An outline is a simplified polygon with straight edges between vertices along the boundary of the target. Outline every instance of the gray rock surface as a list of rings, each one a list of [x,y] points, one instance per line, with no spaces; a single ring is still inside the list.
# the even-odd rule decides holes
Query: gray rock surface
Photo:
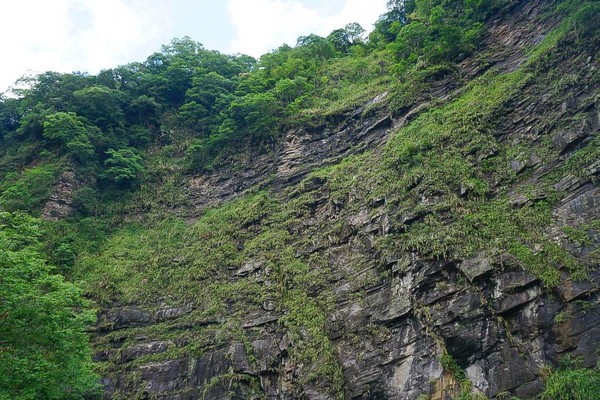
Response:
[[[499,248],[497,253],[482,252],[466,257],[444,257],[432,260],[410,251],[379,252],[377,242],[423,219],[437,203],[434,197],[424,198],[420,209],[398,210],[383,197],[364,202],[360,199],[332,197],[324,180],[313,177],[296,190],[283,191],[301,181],[314,168],[334,164],[349,155],[380,148],[394,128],[406,123],[425,107],[419,103],[396,117],[376,105],[384,103],[386,95],[364,101],[376,110],[365,116],[362,108],[334,118],[323,126],[287,132],[283,145],[270,155],[257,156],[237,170],[223,169],[206,175],[190,177],[187,183],[192,219],[207,207],[228,201],[259,185],[272,185],[286,201],[310,192],[315,198],[311,215],[299,222],[294,233],[300,238],[315,237],[311,245],[296,245],[297,256],[312,255],[321,257],[330,274],[329,284],[335,305],[327,315],[326,333],[341,371],[344,399],[416,399],[423,395],[450,399],[457,396],[460,386],[444,361],[443,348],[471,382],[474,391],[492,398],[502,393],[529,399],[543,391],[542,366],[553,365],[564,355],[581,356],[585,367],[597,364],[600,339],[600,275],[597,264],[589,263],[589,280],[576,280],[560,265],[561,280],[552,290]],[[271,299],[260,299],[257,307],[243,306],[242,312],[230,316],[243,331],[245,340],[223,334],[230,320],[192,320],[201,306],[115,305],[101,311],[95,336],[104,348],[94,356],[97,362],[120,363],[120,374],[104,378],[107,398],[206,399],[330,399],[333,382],[311,372],[318,371],[319,357],[313,366],[297,363],[289,355],[297,344],[283,327],[284,314]],[[504,165],[518,177],[509,192],[510,206],[519,209],[547,200],[547,194],[535,191],[542,177],[559,168],[578,146],[584,146],[598,133],[598,108],[581,105],[597,94],[597,87],[574,88],[573,98],[549,106],[543,102],[544,94],[533,88],[507,110],[497,128],[497,136],[508,143],[538,143],[543,132],[557,153],[548,159],[537,155],[507,160]],[[560,228],[576,228],[600,217],[597,160],[591,160],[587,175],[574,171],[553,185],[559,199],[552,210],[553,223],[544,233],[575,257],[586,260],[599,249],[600,239],[582,245],[569,240]],[[524,62],[527,47],[539,42],[550,28],[540,20],[546,1],[520,1],[511,19],[496,19],[484,45],[499,49],[488,60],[501,71],[512,71]],[[230,272],[230,281],[252,280],[268,285],[269,275],[264,260],[246,259]],[[583,123],[565,130],[547,121],[583,113],[587,116]],[[483,72],[472,59],[460,65],[466,78]],[[439,99],[453,95],[452,83],[431,89]],[[180,357],[176,350],[193,343],[194,354]],[[169,333],[191,331],[188,339],[169,340]],[[474,157],[481,163],[497,155],[495,150]],[[323,226],[331,228],[326,238],[315,234]],[[592,73],[597,66],[588,64],[581,73]],[[469,186],[462,185],[460,196],[469,196]],[[154,361],[153,357],[168,354],[169,360]],[[191,333],[203,331],[202,341]],[[324,288],[315,287],[315,295]]]

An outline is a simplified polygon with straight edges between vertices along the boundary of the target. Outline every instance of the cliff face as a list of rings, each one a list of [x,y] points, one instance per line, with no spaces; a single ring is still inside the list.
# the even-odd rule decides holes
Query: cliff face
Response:
[[[182,213],[187,221],[159,225],[162,234],[134,231],[108,242],[99,261],[82,261],[92,270],[102,262],[128,265],[130,276],[118,276],[117,283],[98,280],[96,293],[103,305],[94,337],[95,359],[102,367],[107,398],[210,399],[240,398],[385,399],[449,398],[469,391],[490,397],[515,396],[528,399],[542,392],[544,370],[566,356],[580,357],[584,367],[597,365],[600,334],[598,250],[600,206],[598,138],[600,115],[597,49],[551,42],[559,20],[547,16],[547,1],[524,1],[493,20],[480,56],[465,60],[454,75],[432,83],[417,103],[395,108],[387,93],[365,102],[364,107],[331,118],[322,126],[290,131],[276,151],[250,158],[243,166],[185,179]],[[129,237],[141,243],[117,254],[110,251]],[[150,257],[135,248],[148,246]],[[124,300],[114,303],[112,293]]]

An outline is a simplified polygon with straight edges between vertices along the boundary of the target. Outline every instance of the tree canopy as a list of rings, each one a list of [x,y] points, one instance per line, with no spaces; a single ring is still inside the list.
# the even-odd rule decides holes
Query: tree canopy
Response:
[[[47,263],[43,253],[43,246],[40,241],[41,229],[37,220],[25,214],[0,212],[0,399],[80,399],[98,394],[98,377],[92,370],[86,327],[96,320],[94,314],[89,308],[89,302],[82,297],[82,291],[75,285],[68,282]]]

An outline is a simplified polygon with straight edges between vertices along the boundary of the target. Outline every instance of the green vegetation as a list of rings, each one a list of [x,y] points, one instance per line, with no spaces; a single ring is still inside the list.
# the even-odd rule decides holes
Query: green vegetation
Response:
[[[506,12],[517,2],[510,0],[395,0],[368,36],[358,24],[350,24],[324,37],[313,35],[299,38],[295,47],[283,46],[257,60],[245,55],[229,56],[208,49],[188,38],[175,39],[144,61],[102,71],[97,75],[44,73],[31,80],[29,87],[0,103],[0,398],[93,398],[97,395],[85,330],[93,318],[83,294],[104,308],[134,305],[153,311],[164,305],[186,307],[185,315],[146,326],[130,326],[94,337],[93,349],[110,355],[94,368],[106,378],[124,374],[145,395],[135,367],[174,358],[197,357],[234,341],[244,344],[250,363],[256,363],[252,342],[258,330],[242,326],[248,315],[272,313],[274,330],[286,333],[286,362],[296,369],[298,387],[319,381],[334,397],[344,398],[343,372],[330,336],[329,315],[347,293],[333,292],[333,282],[345,273],[356,297],[390,275],[382,266],[371,276],[364,272],[366,261],[355,255],[339,267],[322,248],[333,249],[348,238],[346,217],[372,203],[383,204],[390,225],[385,235],[377,235],[368,252],[381,264],[407,254],[421,261],[448,259],[460,261],[484,252],[499,266],[522,267],[551,289],[559,284],[563,274],[582,281],[598,263],[598,250],[579,255],[565,249],[561,239],[580,247],[593,247],[599,227],[596,219],[577,226],[560,226],[551,213],[560,197],[556,184],[567,178],[597,181],[598,136],[576,149],[548,174],[532,176],[533,158],[543,163],[560,157],[546,134],[550,129],[582,126],[583,114],[531,125],[531,142],[507,132],[505,116],[523,98],[542,98],[546,90],[553,91],[547,109],[557,109],[582,77],[564,75],[561,64],[588,57],[598,43],[598,1],[556,1],[546,18],[561,18],[562,23],[528,54],[526,62],[510,69],[482,68],[474,79],[463,83],[458,64],[474,53],[485,36],[488,17]],[[231,167],[278,147],[286,130],[307,126],[327,131],[341,117],[386,91],[388,95],[379,105],[368,105],[355,117],[362,118],[385,107],[394,115],[405,113],[413,104],[428,101],[378,149],[344,159],[337,164],[314,170],[300,184],[279,192],[268,186],[269,179],[234,200],[196,212],[189,177]],[[597,390],[597,370],[558,369],[548,376],[544,398],[582,399]],[[35,220],[66,170],[76,175],[72,196],[73,215],[58,221]],[[139,336],[168,342],[167,350],[123,362],[121,350],[134,345]],[[464,371],[439,340],[442,366],[462,384],[462,398],[475,398]],[[258,387],[257,378],[231,371],[205,384],[205,394],[218,385]],[[443,79],[455,81],[458,89],[441,99],[430,98],[428,90]],[[110,330],[112,321],[100,320],[98,328]],[[329,220],[314,218],[318,210],[330,214]],[[557,314],[556,323],[568,322],[568,314]],[[437,291],[448,289],[447,282],[437,282]],[[427,334],[435,335],[433,322]]]
[[[82,291],[76,285],[66,282],[62,276],[55,273],[54,268],[47,264],[43,254],[43,245],[40,241],[42,232],[38,221],[24,214],[18,213],[12,214],[1,212],[0,220],[0,399],[77,399],[98,395],[97,376],[93,373],[87,334],[83,331],[96,320],[94,313],[89,309],[90,303],[82,297]]]
[[[600,390],[600,370],[598,367],[594,368],[582,368],[578,360],[572,360],[568,357],[562,360],[558,368],[549,372],[545,379],[545,391],[538,397],[542,400],[584,400],[596,397]]]
[[[130,186],[141,170],[132,157],[133,152],[143,154],[148,146],[175,144],[166,132],[175,128],[182,133],[176,144],[186,149],[186,169],[190,171],[215,168],[226,157],[246,146],[265,146],[277,141],[283,127],[318,121],[327,116],[364,102],[365,96],[374,96],[398,82],[398,93],[406,93],[405,81],[416,87],[423,81],[453,70],[452,65],[472,53],[485,31],[484,21],[492,12],[512,4],[509,0],[465,1],[390,1],[388,12],[381,17],[368,39],[362,27],[355,23],[336,30],[326,37],[311,35],[299,38],[296,47],[283,46],[257,60],[247,56],[230,56],[206,49],[189,38],[175,39],[145,61],[102,71],[97,75],[44,73],[28,81],[28,88],[20,90],[16,99],[6,99],[0,103],[0,141],[17,164],[27,165],[42,151],[50,158],[65,157],[77,166],[76,170],[98,190],[114,184]],[[113,167],[117,157],[119,172],[104,172]],[[588,32],[584,25],[576,25],[583,32]],[[124,158],[130,160],[127,167],[122,166]]]
[[[50,194],[52,186],[57,176],[58,167],[54,164],[48,163],[26,169],[20,173],[14,172],[7,173],[0,183],[0,207],[7,211],[15,211],[17,210],[28,211],[40,209]]]
[[[290,351],[295,363],[315,366],[306,376],[306,382],[316,379],[327,379],[335,385],[331,387],[332,393],[341,392],[342,377],[335,354],[325,330],[326,312],[332,307],[330,292],[324,291],[316,298],[308,294],[316,287],[323,287],[327,278],[327,270],[320,260],[312,258],[299,259],[290,245],[291,238],[288,232],[301,216],[293,213],[311,198],[305,198],[287,207],[277,202],[268,193],[257,193],[208,212],[192,225],[186,225],[178,219],[167,219],[154,224],[129,224],[116,231],[102,246],[101,253],[91,252],[82,254],[78,261],[76,279],[85,279],[87,292],[98,302],[105,305],[121,302],[151,306],[168,294],[175,304],[193,304],[198,308],[186,317],[191,325],[196,321],[218,321],[227,317],[229,323],[216,329],[222,341],[230,337],[244,341],[244,331],[236,319],[259,307],[266,301],[272,302],[278,312],[286,314],[278,321],[296,344]],[[229,277],[232,270],[243,268],[247,259],[263,271],[269,271],[270,286],[250,278],[231,281]],[[194,354],[201,337],[195,337],[194,341],[188,345],[159,355],[151,360]],[[170,331],[168,323],[157,326],[162,337]],[[173,340],[188,333],[180,332],[173,336],[165,336]],[[128,339],[140,333],[134,330],[126,334]],[[79,244],[75,241],[72,245],[77,249]]]

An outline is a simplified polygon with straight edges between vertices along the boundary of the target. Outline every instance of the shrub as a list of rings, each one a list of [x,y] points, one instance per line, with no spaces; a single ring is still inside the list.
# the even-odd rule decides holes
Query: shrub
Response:
[[[546,386],[544,391],[540,397],[543,400],[587,400],[595,398],[600,392],[600,372],[597,368],[591,369],[580,368],[578,369],[559,369],[551,373],[546,380]]]

